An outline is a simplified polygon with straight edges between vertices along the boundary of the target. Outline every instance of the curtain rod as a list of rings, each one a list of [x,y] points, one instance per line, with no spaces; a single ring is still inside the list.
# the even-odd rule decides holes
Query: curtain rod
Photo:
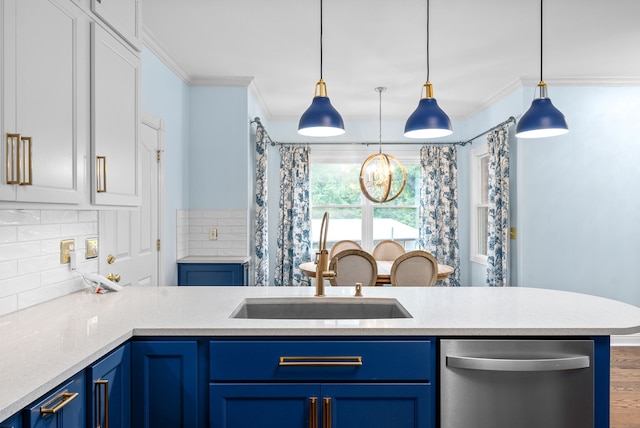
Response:
[[[516,123],[515,117],[511,116],[508,119],[488,129],[465,141],[447,142],[418,142],[414,141],[404,142],[383,142],[384,146],[405,145],[459,145],[464,146],[471,143],[476,139],[491,132],[500,128],[505,125],[512,123]],[[361,145],[367,146],[380,144],[380,142],[300,142],[275,142],[267,135],[268,140],[272,146],[291,145]],[[264,128],[259,117],[255,117],[249,124],[256,123]]]

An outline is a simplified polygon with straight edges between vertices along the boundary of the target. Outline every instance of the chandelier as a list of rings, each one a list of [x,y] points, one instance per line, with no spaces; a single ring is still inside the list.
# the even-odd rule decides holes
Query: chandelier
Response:
[[[402,192],[406,183],[406,173],[404,168],[398,159],[391,155],[382,153],[382,127],[381,100],[382,92],[386,90],[385,86],[374,88],[379,94],[379,153],[369,156],[362,165],[359,180],[362,193],[368,199],[375,203],[382,203],[391,201],[397,198]]]

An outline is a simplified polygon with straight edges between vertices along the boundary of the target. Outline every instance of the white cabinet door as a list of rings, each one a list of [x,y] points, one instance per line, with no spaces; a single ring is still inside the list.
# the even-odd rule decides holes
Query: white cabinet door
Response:
[[[113,205],[136,206],[140,205],[140,178],[138,145],[139,121],[139,84],[140,58],[119,40],[96,23],[92,23],[92,74],[91,84],[92,160],[92,203],[100,205]]]
[[[95,15],[126,40],[130,45],[140,52],[140,36],[139,32],[140,26],[140,5],[139,0],[91,0],[91,8]]]
[[[6,0],[1,3],[3,29],[2,40],[2,101],[3,105],[1,165],[2,181],[0,188],[0,199],[34,202],[59,203],[80,203],[84,194],[84,165],[89,134],[89,41],[89,18],[69,0],[48,0],[38,1]],[[21,141],[19,159],[16,146],[8,141],[7,133],[20,135],[26,138]],[[20,163],[20,184],[7,184],[8,179]]]

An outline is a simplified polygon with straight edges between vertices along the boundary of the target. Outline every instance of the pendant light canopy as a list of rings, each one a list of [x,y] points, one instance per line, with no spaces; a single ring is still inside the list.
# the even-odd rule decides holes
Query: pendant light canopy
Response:
[[[418,106],[408,119],[405,125],[404,136],[410,138],[434,138],[443,137],[452,134],[452,127],[450,119],[447,115],[439,106],[436,100],[433,96],[433,87],[429,79],[429,74],[430,70],[429,63],[429,8],[430,10],[429,0],[427,0],[426,26],[427,32],[427,80],[423,87],[420,100]]]
[[[406,184],[406,171],[398,159],[391,155],[382,153],[382,130],[381,107],[381,93],[387,89],[384,87],[378,87],[374,89],[379,93],[379,109],[380,125],[379,129],[380,147],[379,153],[369,156],[362,165],[359,179],[361,190],[364,196],[373,202],[378,203],[388,202],[397,198],[402,192]]]
[[[539,98],[534,99],[529,109],[522,117],[518,123],[516,129],[516,136],[520,138],[541,138],[555,136],[565,134],[569,132],[568,125],[565,116],[553,105],[548,97],[546,84],[543,80],[543,0],[540,1],[540,82],[538,86],[540,94]]]
[[[310,106],[303,114],[300,119],[298,129],[299,134],[307,136],[325,137],[341,135],[345,132],[343,118],[332,105],[327,94],[326,83],[324,82],[322,73],[323,69],[323,1],[320,0],[320,80],[316,83],[314,97]]]

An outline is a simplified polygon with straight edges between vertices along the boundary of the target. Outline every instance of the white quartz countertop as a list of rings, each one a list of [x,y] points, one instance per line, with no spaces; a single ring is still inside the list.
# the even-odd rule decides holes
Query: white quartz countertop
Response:
[[[364,287],[364,297],[396,297],[414,318],[405,319],[325,320],[265,320],[235,319],[228,317],[244,299],[250,297],[294,297],[313,296],[315,289],[308,287],[130,287],[120,292],[101,295],[79,292],[0,317],[0,421],[5,419],[82,369],[134,336],[408,336],[547,336],[622,335],[640,332],[640,308],[612,300],[588,295],[534,288],[441,287]],[[328,296],[352,296],[352,287],[327,287]]]
[[[210,263],[237,264],[242,264],[246,263],[250,260],[249,256],[187,256],[177,260],[178,263],[203,263],[201,264]]]

